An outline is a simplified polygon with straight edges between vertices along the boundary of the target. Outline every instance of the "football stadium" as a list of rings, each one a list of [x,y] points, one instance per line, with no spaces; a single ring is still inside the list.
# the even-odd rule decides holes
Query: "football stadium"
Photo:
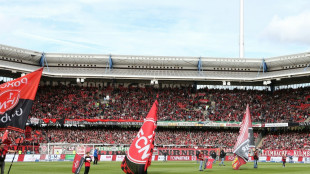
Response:
[[[310,173],[310,52],[305,51],[266,57],[244,57],[243,0],[240,0],[240,20],[239,57],[221,56],[179,56],[124,54],[81,53],[40,51],[0,42],[0,161],[1,173],[45,174],[86,173],[97,174],[102,173],[115,174],[124,173],[128,174],[217,173],[275,173]]]

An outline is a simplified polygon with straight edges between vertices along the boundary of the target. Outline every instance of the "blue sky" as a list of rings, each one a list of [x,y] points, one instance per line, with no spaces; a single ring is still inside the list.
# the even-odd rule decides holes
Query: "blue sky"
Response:
[[[136,0],[68,0],[64,1],[0,0],[0,43],[7,45],[40,51],[50,52],[73,53],[117,54],[128,55],[148,55],[181,56],[226,57],[239,57],[239,0],[158,0],[154,1]],[[270,57],[305,52],[310,51],[310,0],[244,0],[245,26],[245,57]]]

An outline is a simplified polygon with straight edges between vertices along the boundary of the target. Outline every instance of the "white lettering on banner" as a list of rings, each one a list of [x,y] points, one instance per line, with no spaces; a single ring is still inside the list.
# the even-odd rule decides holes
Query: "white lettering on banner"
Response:
[[[279,162],[282,161],[282,157],[271,157],[270,160],[271,161]]]
[[[76,161],[74,165],[76,169],[77,167],[78,169],[79,163],[79,161]]]
[[[188,156],[170,156],[170,160],[179,161],[189,161],[190,159],[190,157]]]
[[[5,115],[1,117],[0,121],[3,123],[5,123],[9,121],[12,121],[10,120],[16,116],[20,117],[23,113],[23,112],[22,108],[20,108],[16,110],[15,113],[11,114],[13,115],[8,115],[6,112]]]
[[[153,135],[154,135],[154,131],[153,130],[153,134],[148,136],[148,137],[143,136],[144,134],[143,130],[141,129],[138,133],[137,138],[138,136],[138,139],[135,144],[135,146],[138,150],[139,148],[138,153],[144,152],[143,153],[143,154],[141,158],[143,160],[149,157],[150,155],[150,153],[148,153],[150,148],[150,144],[148,143],[151,143]],[[144,147],[141,147],[139,144],[140,140],[141,141],[143,140]]]
[[[263,150],[261,157],[262,156],[269,156],[280,157],[284,154],[285,155],[289,155],[289,156],[291,155],[297,157],[310,157],[310,150]]]
[[[23,78],[20,80],[13,82],[9,82],[5,83],[1,86],[0,87],[1,88],[3,89],[9,87],[19,87],[23,84],[27,84],[28,83],[28,79],[26,78],[27,77]]]
[[[5,160],[5,162],[12,162],[14,155],[12,154],[7,154]],[[14,162],[17,162],[18,160],[18,156],[20,155],[16,155],[14,159]]]
[[[260,162],[268,160],[267,159],[267,157],[259,157],[259,160]]]
[[[116,161],[123,161],[123,160],[125,157],[125,155],[117,155],[116,157]]]
[[[0,114],[4,114],[7,110],[9,110],[13,108],[18,104],[20,97],[20,91],[18,90],[9,90],[2,92],[0,95]]]
[[[52,154],[54,155],[48,155],[46,156],[46,160],[53,161],[57,161],[61,159],[61,156],[56,154]]]
[[[36,160],[40,160],[40,155],[29,155],[27,153],[24,157],[24,161],[27,162],[35,162]]]
[[[101,155],[100,157],[100,161],[112,161],[112,155]]]
[[[161,155],[158,156],[158,161],[164,161],[165,157],[166,156]],[[166,157],[166,158],[167,158],[168,157]]]

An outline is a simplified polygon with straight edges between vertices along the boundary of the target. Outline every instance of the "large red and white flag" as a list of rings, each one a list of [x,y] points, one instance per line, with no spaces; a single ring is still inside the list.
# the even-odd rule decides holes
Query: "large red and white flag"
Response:
[[[244,116],[240,129],[238,138],[236,144],[235,144],[233,152],[235,156],[235,158],[232,163],[232,167],[236,170],[240,168],[239,167],[247,162],[249,157],[248,156],[250,141],[254,142],[254,140],[252,140],[253,136],[251,136],[249,132],[249,128],[253,129],[252,128],[252,125],[249,107],[249,105],[247,105],[246,113]],[[253,130],[252,133],[253,135]]]
[[[127,174],[147,174],[147,169],[151,164],[152,156],[154,145],[155,133],[157,118],[157,111],[158,101],[156,100],[153,104],[153,105],[146,118],[136,137],[132,143],[128,151],[126,156],[123,161],[121,165],[121,169]]]
[[[84,163],[84,158],[81,156],[77,154],[75,154],[75,156],[72,167],[72,173],[77,174],[79,174],[82,167]]]
[[[24,76],[0,85],[0,130],[10,129],[21,132],[25,129],[26,122],[29,114],[31,110],[33,102],[35,98],[38,87],[40,80],[42,74],[43,68],[37,70]]]

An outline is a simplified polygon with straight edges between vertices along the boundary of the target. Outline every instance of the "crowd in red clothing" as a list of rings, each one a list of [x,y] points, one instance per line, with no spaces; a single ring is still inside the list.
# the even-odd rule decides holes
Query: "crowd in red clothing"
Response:
[[[131,87],[127,88],[121,87],[116,88],[110,87],[98,88],[100,87],[54,86],[44,86],[39,88],[30,116],[36,118],[49,118],[60,119],[65,118],[69,119],[80,118],[84,119],[87,118],[110,119],[117,120],[122,119],[143,120],[147,114],[156,95],[159,94],[159,99],[158,120],[165,121],[203,121],[207,120],[218,121],[241,121],[242,119],[246,104],[250,104],[250,109],[253,122],[292,122],[304,121],[308,116],[310,112],[309,108],[310,88],[288,89],[278,90],[273,93],[265,91],[253,90],[237,90],[201,89],[196,91],[189,87],[156,89],[152,87],[145,88]],[[104,100],[108,96],[109,100]]]
[[[270,134],[266,135],[262,143],[261,149],[269,149],[276,150],[274,149],[285,150],[290,150],[309,149],[310,147],[310,134],[305,132],[288,132],[290,133],[286,133]]]
[[[62,129],[50,128],[45,129],[36,129],[32,131],[32,140],[29,142],[34,142],[35,144],[42,143],[72,143],[95,144],[130,144],[137,135],[138,130],[134,129],[105,129],[107,128],[94,129],[60,128]],[[155,138],[155,145],[183,145],[188,147],[199,146],[219,147],[220,146],[230,147],[234,146],[238,136],[238,131],[212,130],[178,130],[174,129],[172,130],[157,130]],[[254,135],[257,137],[257,134]]]
[[[160,131],[157,133],[156,142],[158,144],[166,145],[173,144],[191,146],[203,146],[218,147],[222,146],[229,147],[233,147],[236,142],[239,134],[238,131],[210,130],[203,131],[199,130],[200,131],[194,130],[174,130],[172,131]],[[255,137],[257,137],[257,134],[255,134]]]
[[[296,122],[303,121],[308,118],[309,112],[309,107],[306,107],[309,102],[308,99],[310,92],[310,88],[300,88],[298,89],[285,89],[276,91],[272,93],[264,91],[250,90],[224,90],[210,89],[212,90],[204,89],[200,91],[209,94],[209,99],[214,102],[214,106],[210,106],[207,110],[208,110],[207,117],[211,120],[234,121],[236,120],[241,121],[243,117],[244,109],[246,106],[246,104],[249,104],[252,118],[252,121],[257,122]]]
[[[72,143],[95,144],[109,144],[114,145],[125,144],[129,145],[137,135],[138,129],[133,129],[119,128],[115,129],[111,128],[90,129],[68,128],[37,128],[32,130],[31,140],[27,140],[22,135],[23,145],[30,145],[34,144],[37,145],[41,143]],[[168,145],[173,146],[196,147],[194,146],[215,147],[223,147],[232,148],[236,142],[239,134],[238,130],[221,130],[217,129],[213,130],[203,130],[181,129],[160,129],[156,130],[155,141],[155,145],[160,146]],[[293,131],[285,133],[281,132],[277,133],[269,133],[263,137],[262,144],[258,148],[262,149],[281,150],[295,150],[310,149],[310,135],[308,131],[298,132]],[[16,140],[20,138],[21,134],[10,130],[9,137],[13,144],[17,145]],[[258,132],[254,132],[254,139],[256,140],[258,136]],[[0,136],[1,138],[4,132],[0,132]]]

